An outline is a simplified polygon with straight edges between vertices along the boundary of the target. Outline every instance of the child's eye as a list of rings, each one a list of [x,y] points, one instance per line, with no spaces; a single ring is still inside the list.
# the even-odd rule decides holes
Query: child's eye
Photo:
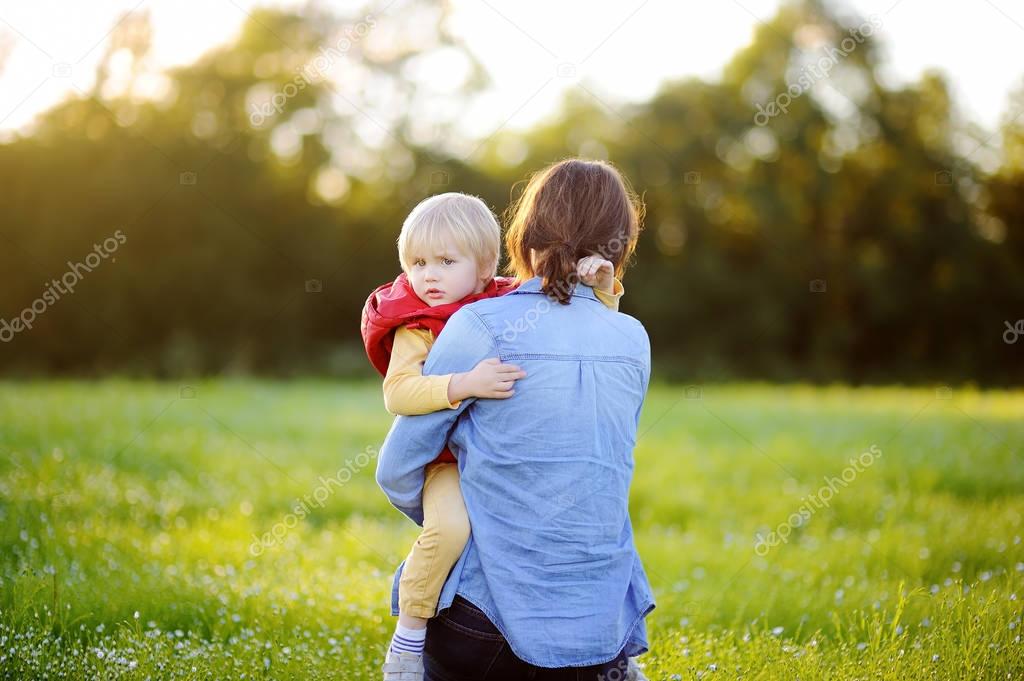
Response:
[[[448,265],[454,264],[455,260],[448,258],[444,258],[443,260],[443,264]]]
[[[426,262],[422,259],[416,259],[414,262],[414,266],[424,266]]]

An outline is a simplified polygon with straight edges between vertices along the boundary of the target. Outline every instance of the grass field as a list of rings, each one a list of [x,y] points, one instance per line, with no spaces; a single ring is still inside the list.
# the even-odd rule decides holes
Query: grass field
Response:
[[[393,620],[387,610],[391,575],[416,536],[416,528],[392,508],[375,485],[373,453],[390,425],[377,384],[235,381],[202,382],[191,385],[113,381],[0,383],[0,675],[4,678],[173,678],[376,679]],[[638,544],[659,603],[648,620],[652,651],[641,658],[650,679],[1019,679],[1024,677],[1021,606],[1024,599],[1024,392],[981,392],[969,389],[862,389],[725,385],[691,389],[654,385],[644,408],[630,505]]]

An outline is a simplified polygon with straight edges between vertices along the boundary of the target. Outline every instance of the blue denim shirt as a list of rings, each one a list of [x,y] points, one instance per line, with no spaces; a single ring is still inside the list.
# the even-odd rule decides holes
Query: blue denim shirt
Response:
[[[559,304],[540,292],[540,279],[534,277],[506,296],[475,302],[454,313],[433,345],[423,370],[426,375],[468,371],[483,359],[494,357],[519,365],[528,375],[516,383],[514,396],[505,400],[467,398],[456,408],[423,415],[397,416],[378,456],[377,481],[395,506],[421,526],[424,469],[447,443],[458,459],[462,490],[471,525],[471,538],[443,587],[437,612],[449,607],[456,593],[480,608],[503,634],[516,656],[540,667],[588,666],[612,660],[623,648],[630,657],[648,650],[644,618],[654,607],[653,596],[634,543],[628,505],[638,421],[650,375],[650,348],[646,331],[636,319],[606,308],[586,285],[577,285],[568,306]],[[403,563],[394,576],[391,614],[398,615],[398,587]]]

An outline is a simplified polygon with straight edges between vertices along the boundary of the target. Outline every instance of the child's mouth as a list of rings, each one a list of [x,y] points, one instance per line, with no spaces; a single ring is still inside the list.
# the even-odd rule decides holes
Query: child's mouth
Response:
[[[438,289],[428,289],[426,292],[427,297],[431,298],[436,299],[442,298],[444,296],[444,292]]]

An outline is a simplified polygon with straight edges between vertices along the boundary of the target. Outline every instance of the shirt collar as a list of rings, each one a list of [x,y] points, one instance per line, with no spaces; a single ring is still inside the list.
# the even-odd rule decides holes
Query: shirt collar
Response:
[[[525,281],[509,294],[524,293],[537,293],[541,292],[542,278],[538,276]],[[582,283],[577,283],[570,296],[574,297],[587,298],[593,300],[597,300],[593,288]]]

